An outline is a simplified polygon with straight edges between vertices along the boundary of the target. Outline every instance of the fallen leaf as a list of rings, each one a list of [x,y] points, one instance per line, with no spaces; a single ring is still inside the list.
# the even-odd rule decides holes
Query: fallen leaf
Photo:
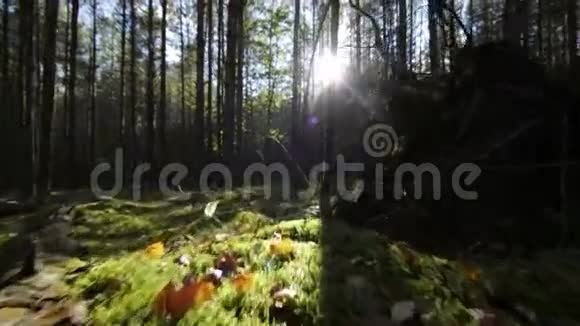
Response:
[[[478,282],[481,278],[481,271],[478,267],[461,262],[459,262],[459,264],[466,278],[467,279],[473,282]]]
[[[162,289],[157,295],[154,300],[153,306],[153,310],[158,316],[163,317],[167,316],[169,313],[169,309],[168,305],[170,296],[173,296],[176,291],[173,282],[169,282],[169,283],[165,285]]]
[[[236,276],[232,279],[232,283],[237,292],[241,294],[245,293],[249,290],[252,285],[253,281],[253,275],[249,273],[243,273],[245,274],[240,274]]]
[[[215,200],[217,201],[213,201],[206,204],[204,211],[204,215],[208,218],[212,218],[214,215],[216,211],[217,207],[219,203],[219,200]]]
[[[146,247],[145,251],[146,255],[152,258],[159,258],[164,255],[165,251],[164,246],[162,242],[156,242]]]
[[[215,286],[213,282],[204,279],[197,282],[195,280],[187,281],[180,289],[176,290],[174,285],[171,281],[162,289],[155,299],[153,309],[157,316],[164,318],[168,317],[172,320],[179,320],[191,309],[211,299],[215,291]]]

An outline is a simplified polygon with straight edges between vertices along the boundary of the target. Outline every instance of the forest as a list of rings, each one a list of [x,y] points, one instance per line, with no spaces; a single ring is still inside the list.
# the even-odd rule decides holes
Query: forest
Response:
[[[564,325],[580,325],[580,186],[580,2],[571,0],[0,0],[0,145],[4,150],[0,171],[0,325]]]

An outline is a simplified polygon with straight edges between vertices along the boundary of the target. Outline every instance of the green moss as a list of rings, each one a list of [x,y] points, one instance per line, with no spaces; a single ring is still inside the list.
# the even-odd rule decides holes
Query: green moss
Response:
[[[564,293],[572,293],[579,270],[568,259],[542,258],[537,265],[522,264],[506,268],[504,262],[491,261],[485,264],[483,281],[470,279],[461,264],[417,251],[403,243],[395,243],[375,232],[353,228],[339,221],[326,221],[310,218],[276,222],[261,214],[249,210],[237,192],[213,196],[221,201],[215,215],[220,222],[203,216],[204,204],[138,204],[115,200],[82,207],[79,212],[81,223],[75,227],[75,234],[97,251],[106,251],[110,253],[90,260],[93,267],[75,279],[71,285],[73,294],[91,300],[90,314],[93,324],[163,325],[152,313],[151,306],[157,293],[171,280],[179,283],[186,274],[204,275],[225,252],[233,254],[241,260],[239,268],[254,276],[252,286],[243,296],[234,290],[229,280],[224,281],[210,301],[189,311],[179,325],[268,325],[291,318],[303,325],[338,324],[360,324],[372,317],[389,317],[391,308],[396,302],[412,300],[421,303],[425,325],[471,325],[475,323],[469,312],[469,308],[488,307],[483,285],[485,278],[494,276],[512,285],[505,287],[505,297],[527,304],[543,314],[580,319],[576,311],[580,294],[566,297]],[[296,290],[296,297],[286,303],[284,314],[274,309],[271,294],[273,287],[288,287]],[[275,255],[269,250],[274,232],[292,241],[292,256],[283,258]],[[163,241],[168,252],[156,260],[143,255],[143,249],[152,241]],[[180,266],[174,261],[182,255],[187,255],[192,263],[187,267]],[[559,281],[540,290],[536,280],[549,277],[542,282]],[[549,266],[566,266],[566,272]],[[558,303],[548,302],[558,296]],[[508,317],[506,325],[514,324]],[[90,237],[98,233],[102,238]]]

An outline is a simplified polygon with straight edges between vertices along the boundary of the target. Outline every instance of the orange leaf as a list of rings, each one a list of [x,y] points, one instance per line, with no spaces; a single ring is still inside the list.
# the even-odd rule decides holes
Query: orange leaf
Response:
[[[471,265],[466,264],[462,262],[458,262],[464,274],[467,279],[473,282],[478,282],[481,278],[481,271],[478,267]]]
[[[232,279],[232,282],[234,287],[237,291],[239,293],[245,293],[248,291],[252,284],[253,280],[253,275],[248,273],[244,274],[242,274],[238,275]]]
[[[170,282],[159,292],[154,301],[153,310],[155,314],[163,318],[168,316],[173,320],[179,320],[193,307],[209,300],[215,291],[215,285],[210,281],[202,280],[198,282],[194,281],[185,283],[183,287],[176,291],[174,284]]]
[[[215,286],[212,282],[208,282],[204,281],[205,282],[200,282],[196,284],[197,288],[195,292],[194,293],[194,305],[198,305],[211,299],[215,291]]]
[[[168,309],[172,319],[177,320],[181,319],[191,308],[204,302],[209,300],[212,296],[215,290],[214,284],[210,282],[202,281],[200,282],[193,282],[185,285],[169,297]]]
[[[173,282],[169,282],[157,295],[154,301],[153,310],[157,315],[161,317],[165,317],[169,312],[169,306],[168,308],[169,298],[175,294],[176,291]]]

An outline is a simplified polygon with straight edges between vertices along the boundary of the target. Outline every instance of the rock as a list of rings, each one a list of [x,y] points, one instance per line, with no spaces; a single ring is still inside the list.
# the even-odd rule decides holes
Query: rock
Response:
[[[22,284],[28,285],[35,289],[39,290],[43,290],[48,288],[53,285],[59,282],[63,275],[64,274],[44,271],[42,271],[30,278],[23,281]]]
[[[85,324],[85,322],[88,316],[88,307],[86,301],[82,301],[72,305],[69,309],[69,317],[71,324],[76,325],[81,325]]]
[[[28,316],[30,316],[34,313],[29,309],[27,308],[15,307],[0,308],[0,325],[6,326],[13,325],[17,325],[21,324],[21,321]]]
[[[182,255],[177,259],[177,263],[182,266],[187,267],[190,265],[191,261],[191,259],[186,255]]]
[[[226,240],[229,236],[229,234],[225,233],[219,233],[215,235],[215,241],[220,242],[222,242]]]
[[[414,317],[416,310],[416,306],[414,301],[401,301],[395,303],[391,308],[391,320],[397,323],[402,323]]]

